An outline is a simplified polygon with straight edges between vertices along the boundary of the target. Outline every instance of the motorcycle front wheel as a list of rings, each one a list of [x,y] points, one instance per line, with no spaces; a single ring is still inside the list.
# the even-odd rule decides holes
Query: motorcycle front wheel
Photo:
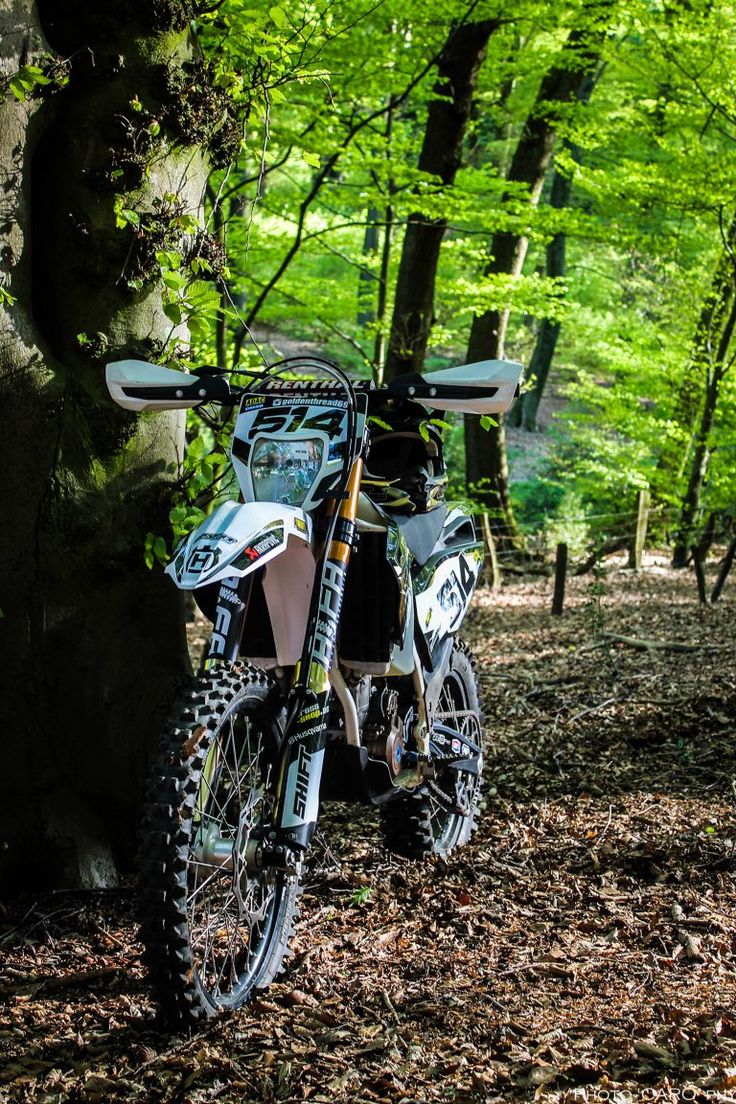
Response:
[[[455,848],[468,842],[475,827],[480,795],[481,775],[444,768],[437,780],[437,790],[453,798],[467,810],[465,814],[451,810],[427,786],[400,796],[380,807],[384,842],[388,849],[406,858],[423,859],[433,855],[445,856]],[[452,653],[433,720],[457,731],[482,747],[482,731],[477,681],[470,651],[462,641],[456,641]]]
[[[258,841],[273,808],[280,728],[269,701],[270,684],[264,673],[248,665],[215,668],[197,680],[182,702],[154,765],[147,796],[142,837],[140,878],[141,932],[150,979],[162,1015],[170,1026],[187,1028],[226,1009],[238,1009],[279,974],[295,923],[300,889],[298,875],[258,867]]]

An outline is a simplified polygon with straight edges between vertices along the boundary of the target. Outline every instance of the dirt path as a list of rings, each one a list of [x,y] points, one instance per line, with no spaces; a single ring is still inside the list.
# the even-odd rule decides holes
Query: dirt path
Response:
[[[295,958],[286,979],[250,1008],[183,1042],[156,1034],[138,961],[129,893],[20,901],[5,912],[0,939],[3,946],[0,1100],[38,1104],[116,1100],[197,1104],[204,1101],[477,1102],[538,1099],[568,1101],[642,1100],[736,1100],[735,836],[736,582],[729,581],[720,606],[700,612],[692,580],[650,559],[642,575],[614,569],[601,584],[574,579],[565,617],[549,618],[550,581],[515,583],[496,595],[480,592],[468,624],[483,683],[488,739],[486,810],[472,844],[446,862],[408,865],[382,852],[372,814],[360,821],[351,810],[330,813],[318,870],[310,880]],[[639,650],[601,640],[600,631],[700,646],[691,651]]]

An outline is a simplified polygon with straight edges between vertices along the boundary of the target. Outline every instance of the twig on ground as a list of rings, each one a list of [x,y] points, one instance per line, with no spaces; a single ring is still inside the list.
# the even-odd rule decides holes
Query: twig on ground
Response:
[[[680,641],[662,641],[645,638],[631,637],[605,630],[602,634],[604,639],[642,650],[666,650],[678,652],[686,652],[702,650],[726,650],[727,646],[710,644],[690,644]],[[600,646],[605,646],[602,641]]]
[[[591,851],[594,851],[598,849],[606,835],[610,827],[612,820],[612,814],[613,806],[609,804],[607,822],[591,847]]]
[[[567,724],[573,723],[582,717],[593,712],[599,711],[611,704],[620,700],[615,696],[607,699],[596,705],[585,708],[566,720],[564,723]]]

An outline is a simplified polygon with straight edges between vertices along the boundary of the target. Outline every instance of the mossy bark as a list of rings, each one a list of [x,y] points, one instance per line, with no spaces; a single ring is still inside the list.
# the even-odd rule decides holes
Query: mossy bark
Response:
[[[125,185],[125,207],[148,212],[168,192],[191,214],[200,209],[205,176],[205,157],[171,127],[151,128],[149,120],[166,111],[164,73],[195,56],[180,4],[61,3],[0,0],[0,74],[4,85],[24,65],[70,57],[68,85],[58,90],[47,87],[21,104],[6,90],[0,101],[0,148],[3,182],[0,228],[0,284],[15,300],[0,310],[0,469],[4,474],[5,520],[0,533],[0,696],[4,706],[5,757],[0,784],[0,873],[6,884],[97,884],[114,880],[116,867],[132,855],[147,750],[188,667],[180,600],[162,573],[144,567],[145,534],[164,531],[183,446],[183,419],[177,414],[135,417],[114,407],[105,393],[104,362],[125,357],[160,358],[176,338],[164,314],[155,271],[146,272],[138,291],[129,289],[126,269],[146,245],[142,235],[116,226],[115,200]],[[132,100],[145,105],[142,120],[130,109]]]

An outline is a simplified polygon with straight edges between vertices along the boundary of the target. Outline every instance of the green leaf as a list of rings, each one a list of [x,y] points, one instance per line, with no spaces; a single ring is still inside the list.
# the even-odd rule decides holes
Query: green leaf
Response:
[[[493,427],[498,427],[498,422],[494,419],[487,415],[480,417],[480,427],[486,431]]]
[[[136,112],[142,112],[143,108],[142,102],[140,100],[136,95],[134,98],[129,101],[129,105],[132,110]]]
[[[41,68],[32,65],[22,67],[9,81],[9,86],[15,98],[22,102],[38,87],[46,86],[51,83],[50,78],[46,76]]]
[[[163,304],[163,311],[167,318],[176,325],[180,325],[183,317],[181,308],[179,304],[174,302]]]
[[[25,101],[26,97],[26,89],[23,83],[18,76],[16,76],[10,79],[9,84],[10,89],[14,97],[21,102]]]
[[[288,19],[284,11],[279,6],[273,6],[269,11],[269,16],[272,22],[280,29],[286,29],[289,25]]]
[[[37,66],[30,65],[23,68],[21,72],[26,81],[34,84],[47,85],[50,83],[50,78],[46,76],[41,68]]]
[[[150,532],[146,534],[144,548],[144,560],[146,565],[149,570],[153,569],[154,559],[153,545],[156,538],[155,534]]]
[[[160,250],[154,254],[161,268],[174,270],[180,268],[182,257],[179,252],[172,250]]]
[[[196,341],[201,342],[206,341],[210,333],[210,326],[207,320],[197,315],[189,316],[188,322],[188,326],[191,338]]]
[[[169,560],[167,546],[165,541],[162,537],[158,536],[154,538],[152,546],[153,555],[160,564],[165,565]]]
[[[173,290],[179,290],[184,287],[187,281],[185,276],[181,272],[171,271],[166,271],[163,277],[163,282],[165,286]]]
[[[195,275],[202,273],[210,273],[212,270],[212,265],[206,258],[196,257],[191,260],[190,268]]]
[[[203,456],[206,446],[202,436],[197,436],[188,446],[187,455],[187,459],[195,462]]]
[[[188,214],[183,214],[177,219],[178,224],[182,231],[189,234],[193,234],[199,231],[200,227],[199,221],[195,216]]]
[[[319,168],[321,164],[320,155],[312,151],[306,151],[302,151],[302,159],[309,165],[315,168]]]
[[[137,227],[140,225],[140,215],[135,211],[129,208],[124,207],[124,200],[122,196],[118,196],[114,204],[114,209],[116,217],[116,226],[121,229],[131,225]]]
[[[362,886],[354,891],[349,900],[349,904],[352,906],[359,906],[369,901],[373,894],[373,890],[371,886]]]

